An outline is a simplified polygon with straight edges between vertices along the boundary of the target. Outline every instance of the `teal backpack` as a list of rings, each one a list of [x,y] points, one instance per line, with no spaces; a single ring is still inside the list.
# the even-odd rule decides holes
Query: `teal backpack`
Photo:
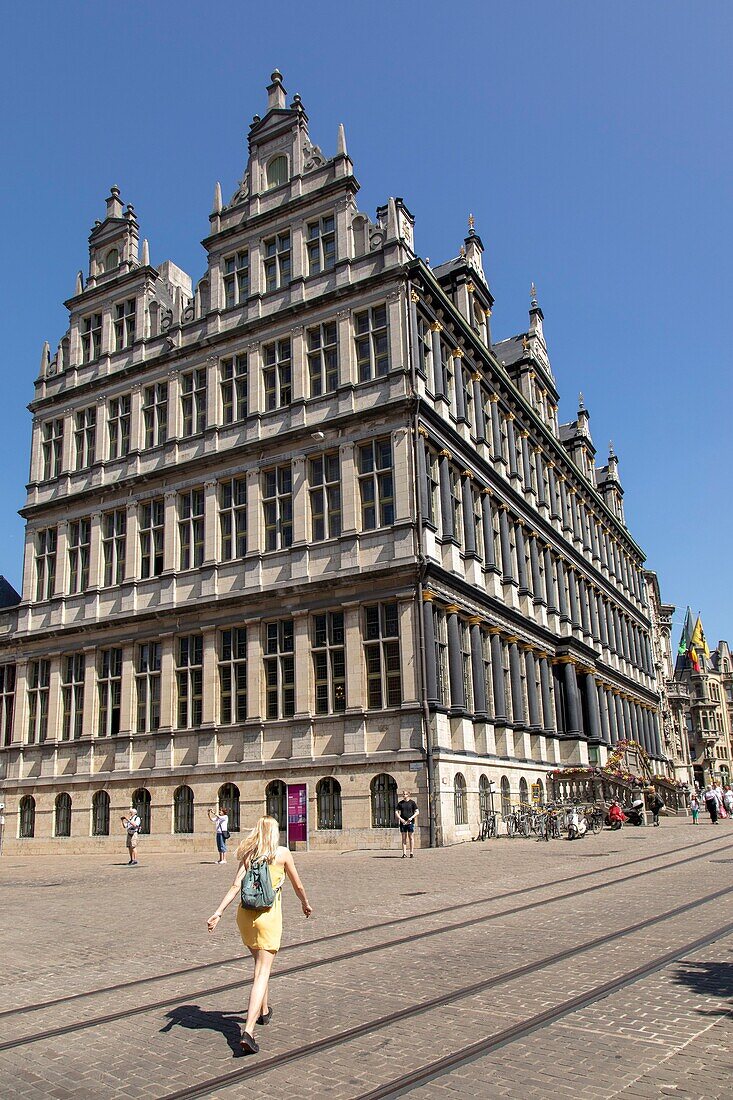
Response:
[[[264,859],[252,863],[246,873],[241,885],[241,904],[243,908],[250,910],[263,911],[271,908],[282,885],[281,883],[275,891],[272,885],[269,865]]]

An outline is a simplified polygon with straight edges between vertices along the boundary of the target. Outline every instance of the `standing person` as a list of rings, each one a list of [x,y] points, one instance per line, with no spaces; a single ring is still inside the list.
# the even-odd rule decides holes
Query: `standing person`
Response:
[[[285,879],[289,879],[301,903],[303,913],[307,919],[313,912],[298,874],[290,850],[279,845],[279,824],[273,817],[265,816],[259,819],[255,827],[239,846],[236,853],[239,865],[233,884],[214,913],[207,922],[210,934],[215,930],[225,909],[240,892],[246,873],[253,864],[268,864],[275,898],[271,908],[263,910],[246,909],[240,905],[237,915],[237,924],[244,944],[254,959],[254,978],[249,998],[246,1021],[241,1041],[244,1054],[256,1054],[260,1048],[254,1037],[255,1024],[265,1025],[270,1022],[273,1012],[269,1002],[269,978],[275,956],[280,947],[282,934],[281,894]]]
[[[704,792],[703,798],[712,823],[717,825],[718,821],[718,801],[713,785],[709,783]]]
[[[415,822],[420,813],[415,801],[411,799],[407,790],[403,790],[401,801],[397,803],[396,814],[399,823],[402,845],[402,858],[406,858],[408,841],[410,858],[414,858],[414,838]]]
[[[141,826],[141,819],[134,806],[131,806],[127,816],[123,815],[121,819],[122,824],[126,831],[126,845],[129,857],[128,865],[138,865],[137,853],[138,843],[138,837]]]
[[[726,784],[723,790],[723,803],[729,818],[733,818],[733,791],[730,785]]]
[[[717,782],[714,787],[715,794],[718,804],[718,814],[720,818],[727,818],[727,813],[724,801],[724,793],[720,782]]]
[[[700,807],[700,803],[696,794],[692,794],[690,801],[690,806],[693,824],[698,824],[698,818]]]
[[[226,842],[230,836],[228,828],[228,814],[223,812],[220,805],[217,805],[216,810],[209,808],[208,813],[209,818],[215,825],[215,836],[218,854],[217,864],[226,864],[226,860],[227,846]]]
[[[659,817],[661,810],[665,808],[665,804],[658,791],[655,791],[650,803],[653,819],[653,824],[656,828],[660,825]]]

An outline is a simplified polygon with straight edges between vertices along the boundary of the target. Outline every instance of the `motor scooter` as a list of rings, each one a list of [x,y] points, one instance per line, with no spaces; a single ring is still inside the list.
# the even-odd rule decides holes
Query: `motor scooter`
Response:
[[[568,822],[568,839],[572,840],[580,838],[586,835],[587,831],[587,823],[584,815],[579,814],[577,808],[573,807]]]
[[[644,811],[644,799],[637,799],[632,802],[631,806],[624,807],[623,811],[627,818],[629,824],[637,826],[643,825],[644,821],[643,813]]]

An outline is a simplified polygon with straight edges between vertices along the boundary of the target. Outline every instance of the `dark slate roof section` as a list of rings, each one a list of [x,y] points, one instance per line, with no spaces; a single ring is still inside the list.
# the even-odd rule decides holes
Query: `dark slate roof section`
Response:
[[[0,609],[4,609],[17,606],[21,601],[21,596],[5,578],[0,575]]]
[[[521,334],[508,338],[492,345],[492,349],[499,360],[505,366],[510,366],[526,357],[527,353],[522,342],[526,337],[527,334]]]
[[[607,478],[609,469],[608,465],[603,466],[595,468],[595,481],[597,486],[602,484]]]
[[[435,277],[439,280],[443,277],[462,266],[466,266],[466,261],[464,257],[457,257],[436,267],[431,267],[430,269]]]
[[[577,433],[577,421],[572,422],[559,425],[559,440],[564,443],[574,439]]]

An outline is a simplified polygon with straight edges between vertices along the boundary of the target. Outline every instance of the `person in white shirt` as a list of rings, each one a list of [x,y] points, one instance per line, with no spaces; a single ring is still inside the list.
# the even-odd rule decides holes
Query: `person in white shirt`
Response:
[[[214,809],[208,809],[208,815],[210,819],[215,825],[215,838],[219,857],[217,862],[219,865],[226,864],[227,841],[230,835],[228,827],[228,814],[224,813],[218,804],[215,811]]]
[[[141,826],[141,818],[133,805],[127,815],[121,817],[122,824],[126,831],[126,845],[129,856],[128,865],[134,866],[138,864],[137,852],[138,846],[138,837]]]

